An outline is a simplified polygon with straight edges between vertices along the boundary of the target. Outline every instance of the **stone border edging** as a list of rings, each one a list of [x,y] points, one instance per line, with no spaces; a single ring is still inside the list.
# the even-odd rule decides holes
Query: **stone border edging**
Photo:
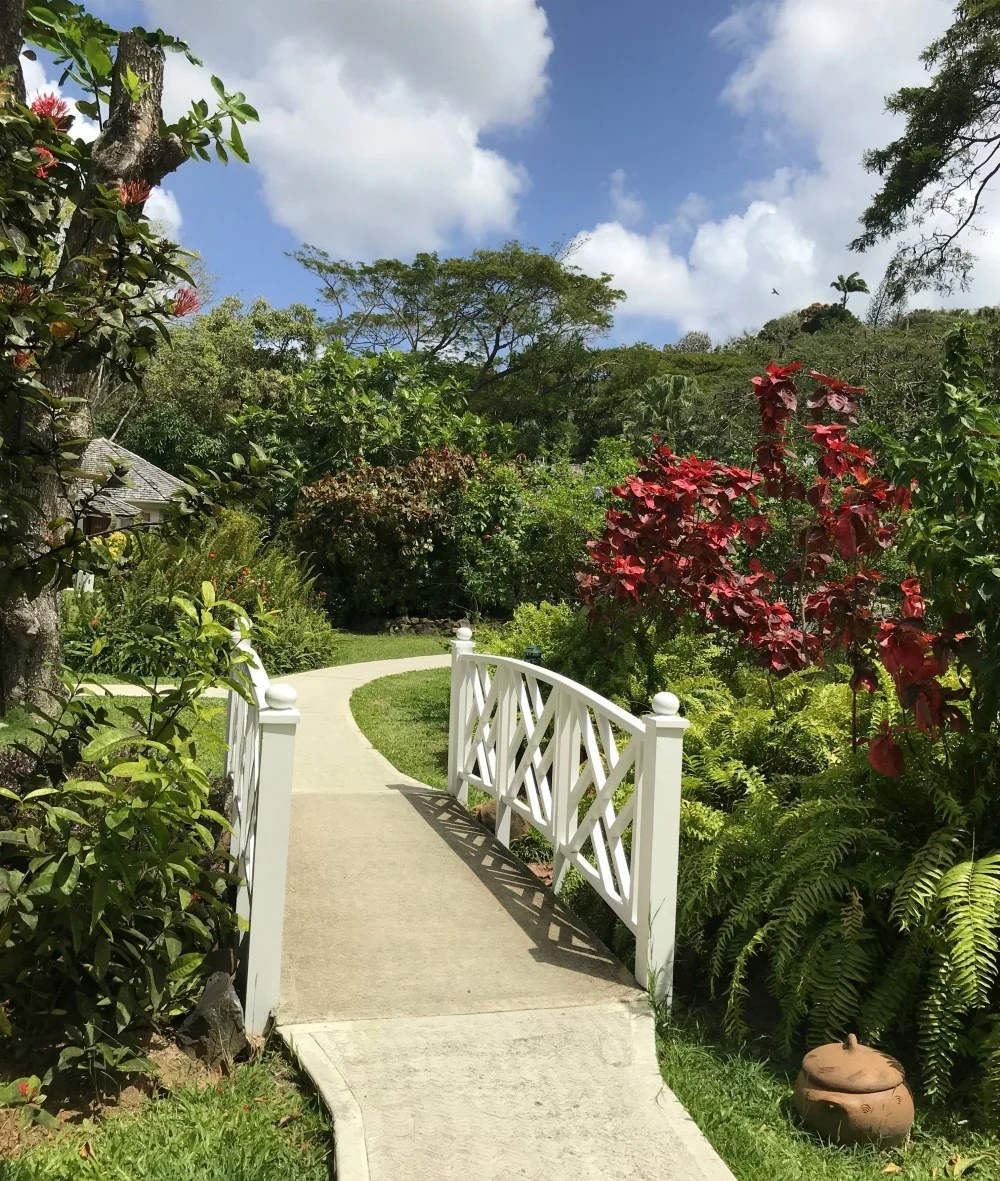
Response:
[[[308,1026],[278,1027],[277,1032],[314,1086],[321,1102],[329,1109],[333,1124],[335,1170],[338,1181],[370,1181],[370,1175],[363,1117],[359,1104],[345,1081],[328,1057],[320,1050]]]

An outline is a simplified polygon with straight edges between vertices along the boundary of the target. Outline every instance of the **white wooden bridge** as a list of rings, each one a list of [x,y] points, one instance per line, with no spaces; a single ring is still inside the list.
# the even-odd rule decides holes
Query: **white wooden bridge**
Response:
[[[648,988],[660,1003],[669,1002],[672,975],[683,718],[671,693],[658,695],[648,716],[635,717],[571,681],[533,665],[476,652],[469,632],[452,641],[448,794],[404,777],[370,746],[350,715],[350,694],[362,683],[395,673],[448,666],[449,657],[380,662],[315,671],[272,686],[258,665],[253,675],[257,707],[235,699],[230,706],[231,765],[236,783],[234,849],[248,883],[239,903],[250,924],[245,959],[248,1024],[261,1030],[271,1012],[334,1113],[339,1181],[647,1180],[731,1181],[731,1175],[659,1077]],[[635,979],[507,849],[513,816],[521,816],[552,842],[556,884],[575,869],[636,935]],[[496,837],[485,831],[462,805],[473,785],[497,799]]]

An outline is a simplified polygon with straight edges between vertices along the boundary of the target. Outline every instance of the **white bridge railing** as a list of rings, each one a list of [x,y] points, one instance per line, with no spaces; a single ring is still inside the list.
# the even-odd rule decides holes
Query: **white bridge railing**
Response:
[[[248,1032],[261,1035],[279,999],[281,956],[295,735],[299,719],[295,690],[289,685],[271,682],[250,642],[234,631],[234,644],[252,658],[241,668],[249,679],[253,704],[232,690],[228,702],[226,771],[233,783],[231,853],[240,881],[235,908],[246,929],[240,959],[240,978],[243,982],[245,1021]]]
[[[471,785],[496,798],[496,836],[503,845],[509,845],[511,817],[516,813],[549,839],[553,848],[553,887],[559,889],[570,867],[578,871],[636,937],[635,979],[660,1001],[669,1003],[672,997],[683,734],[689,723],[678,715],[680,701],[670,692],[655,696],[650,714],[639,718],[563,676],[514,659],[476,653],[471,630],[463,627],[452,642],[452,672],[449,741],[449,790],[465,804]]]

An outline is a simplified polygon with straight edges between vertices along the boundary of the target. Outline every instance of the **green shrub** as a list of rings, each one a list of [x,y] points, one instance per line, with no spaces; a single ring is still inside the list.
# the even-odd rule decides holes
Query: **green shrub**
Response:
[[[254,634],[254,644],[270,674],[281,675],[334,663],[339,640],[328,620],[313,578],[296,555],[278,543],[264,540],[260,523],[244,512],[225,511],[215,525],[180,547],[154,532],[128,543],[114,572],[97,578],[93,594],[66,593],[63,605],[63,630],[67,661],[78,668],[86,660],[92,671],[100,674],[150,676],[156,667],[171,677],[183,666],[183,656],[171,663],[176,647],[176,615],[171,606],[172,594],[195,594],[204,581],[211,582],[219,596],[236,603],[249,614],[262,610],[270,614],[268,628]],[[105,643],[95,657],[90,649],[97,638]]]
[[[636,469],[629,444],[623,439],[602,439],[585,465],[573,465],[565,458],[519,466],[511,463],[482,463],[468,485],[459,510],[457,529],[460,549],[459,575],[469,608],[488,614],[507,615],[520,603],[575,599],[577,574],[586,560],[588,541],[599,537],[604,527],[606,513],[615,501],[610,491]]]
[[[445,448],[426,451],[407,463],[391,467],[374,467],[362,462],[349,471],[327,477],[302,491],[302,504],[295,523],[295,537],[315,562],[335,616],[343,620],[407,614],[447,615],[462,607],[462,591],[458,580],[457,513],[478,461]]]
[[[236,684],[243,655],[233,652],[229,630],[240,614],[234,604],[217,603],[208,583],[199,601],[175,599],[175,629],[186,665],[180,687],[150,697],[148,710],[123,706],[126,724],[115,723],[102,697],[73,695],[54,718],[39,720],[29,745],[0,749],[0,986],[13,1034],[50,1051],[52,1066],[86,1071],[97,1084],[103,1075],[147,1069],[135,1046],[143,1034],[188,1011],[203,986],[208,955],[219,948],[235,948],[238,922],[227,898],[234,883],[227,855],[224,785],[212,783],[200,764],[192,733],[212,709],[201,694],[217,681]]]
[[[701,952],[713,985],[726,999],[729,1028],[743,1028],[745,1005],[753,990],[765,985],[779,1010],[778,1032],[789,1051],[853,1031],[908,1061],[927,1094],[940,1098],[959,1086],[996,1107],[1000,1062],[997,969],[1000,947],[1000,856],[993,852],[1000,839],[990,785],[1000,752],[995,743],[965,745],[947,767],[927,741],[912,739],[905,776],[898,782],[873,772],[864,758],[838,757],[825,772],[791,779],[727,756],[726,745],[703,748],[688,764],[697,772],[686,779],[680,932],[690,947]],[[799,709],[798,726],[809,714]]]

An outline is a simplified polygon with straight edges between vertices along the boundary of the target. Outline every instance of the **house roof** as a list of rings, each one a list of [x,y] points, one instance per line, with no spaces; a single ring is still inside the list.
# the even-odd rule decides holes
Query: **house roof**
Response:
[[[129,467],[121,485],[106,485],[92,502],[93,508],[103,512],[110,507],[117,516],[135,516],[140,511],[130,502],[147,503],[167,502],[178,492],[186,487],[183,481],[166,472],[139,455],[106,438],[95,438],[88,443],[81,457],[80,469],[95,480],[107,478],[111,464],[122,463]]]

